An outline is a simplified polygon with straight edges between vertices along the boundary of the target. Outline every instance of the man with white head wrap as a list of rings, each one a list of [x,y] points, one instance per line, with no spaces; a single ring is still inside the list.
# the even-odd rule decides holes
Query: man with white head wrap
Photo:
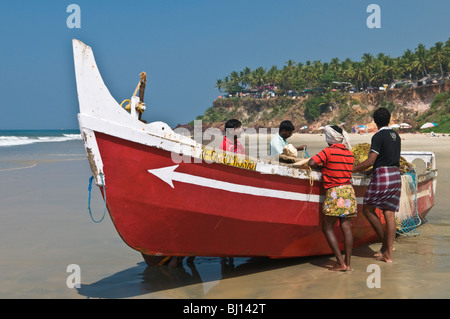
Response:
[[[351,178],[354,161],[354,157],[351,151],[350,141],[346,132],[337,126],[331,126],[327,125],[325,129],[326,142],[330,145],[309,159],[308,165],[312,168],[322,167],[322,182],[326,193],[322,208],[323,217],[322,222],[322,230],[332,251],[337,258],[337,264],[329,270],[342,271],[351,270],[350,265],[350,260],[352,252],[353,238],[350,219],[356,216],[357,209],[357,205],[355,193],[351,183]],[[334,225],[338,219],[344,238],[345,260],[342,256],[334,230]]]

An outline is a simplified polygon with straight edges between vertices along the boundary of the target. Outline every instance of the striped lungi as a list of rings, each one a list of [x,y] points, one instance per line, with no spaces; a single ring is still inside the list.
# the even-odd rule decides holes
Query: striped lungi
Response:
[[[373,173],[371,181],[364,196],[363,203],[369,205],[374,206],[384,211],[390,211],[397,212],[399,209],[401,189],[402,180],[401,179],[401,175],[398,167],[377,167]]]

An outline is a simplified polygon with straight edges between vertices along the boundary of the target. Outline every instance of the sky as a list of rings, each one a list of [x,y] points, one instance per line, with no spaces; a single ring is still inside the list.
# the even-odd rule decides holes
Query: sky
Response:
[[[267,69],[274,65],[282,68],[289,59],[297,62],[316,61],[328,62],[336,57],[342,60],[349,58],[359,62],[364,53],[378,54],[382,52],[393,57],[400,56],[407,49],[415,50],[419,42],[429,48],[439,41],[444,42],[450,38],[450,1],[446,0],[368,0],[317,0],[313,1],[293,0],[129,0],[125,1],[81,0],[18,0],[0,2],[0,109],[0,130],[15,129],[78,129],[78,105],[73,60],[72,39],[78,39],[91,46],[104,81],[112,95],[119,103],[131,96],[139,80],[139,73],[145,71],[148,77],[144,100],[147,108],[142,118],[149,122],[162,120],[172,127],[190,122],[209,108],[220,93],[215,87],[216,80],[247,67],[255,69],[261,66]],[[375,11],[366,12],[370,4],[378,4],[380,27],[370,28],[366,21]],[[72,4],[78,5],[79,11],[67,8]]]

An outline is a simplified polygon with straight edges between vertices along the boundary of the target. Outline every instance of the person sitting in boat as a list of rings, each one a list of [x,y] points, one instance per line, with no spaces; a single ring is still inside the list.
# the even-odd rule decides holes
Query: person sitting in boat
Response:
[[[235,119],[229,119],[225,124],[225,135],[223,141],[221,145],[221,149],[227,152],[231,152],[233,153],[245,155],[245,149],[243,145],[238,141],[242,133],[242,124],[239,120]]]
[[[275,156],[279,155],[283,153],[283,148],[288,145],[287,139],[292,136],[293,132],[295,128],[291,121],[287,120],[280,122],[279,130],[277,134],[273,137],[270,143],[270,156]],[[301,145],[301,146],[296,149],[298,150],[302,150],[306,149],[306,145]]]
[[[323,186],[326,191],[325,199],[322,208],[323,215],[322,226],[322,230],[333,253],[336,257],[337,261],[336,265],[329,270],[344,271],[351,270],[350,264],[353,242],[353,237],[350,219],[356,216],[357,208],[357,203],[355,193],[351,181],[354,158],[349,141],[349,136],[344,130],[335,125],[331,126],[327,125],[325,129],[326,142],[330,145],[315,155],[307,163],[312,169],[322,165],[322,174]],[[334,225],[339,218],[340,227],[344,237],[344,241],[345,261],[341,254],[336,236],[334,232]]]

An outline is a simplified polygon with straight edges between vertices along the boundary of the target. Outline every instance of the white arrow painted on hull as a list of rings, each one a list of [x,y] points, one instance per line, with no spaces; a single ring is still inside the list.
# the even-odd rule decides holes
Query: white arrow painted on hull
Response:
[[[301,201],[317,202],[321,199],[319,195],[297,193],[293,192],[276,190],[272,189],[255,187],[232,183],[206,178],[184,173],[175,172],[175,170],[179,165],[172,166],[148,170],[148,172],[156,176],[174,188],[173,181],[185,183],[222,190],[232,192],[258,196],[260,196]]]

